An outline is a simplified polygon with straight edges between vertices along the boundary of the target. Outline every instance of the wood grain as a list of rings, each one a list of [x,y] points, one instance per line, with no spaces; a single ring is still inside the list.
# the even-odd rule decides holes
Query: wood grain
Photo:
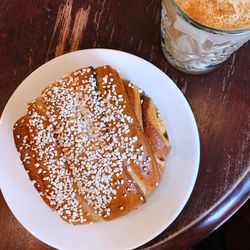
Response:
[[[66,42],[69,36],[70,25],[71,21],[71,13],[73,0],[67,0],[65,4],[61,4],[58,11],[56,21],[55,23],[51,41],[50,40],[50,45],[48,50],[48,54],[50,52],[51,46],[57,32],[58,30],[59,34],[57,38],[57,43],[55,51],[55,56],[59,56],[63,54],[65,48]]]
[[[70,39],[70,51],[74,51],[78,49],[81,43],[84,33],[88,19],[90,8],[90,6],[85,10],[82,8],[79,9],[76,14],[72,31],[72,35]]]
[[[250,101],[250,59],[249,55],[250,43],[247,43],[235,53],[218,69],[206,75],[200,76],[187,75],[176,70],[167,63],[161,51],[160,44],[160,1],[152,0],[135,1],[129,0],[124,1],[98,0],[47,0],[41,1],[29,0],[25,1],[1,0],[0,6],[0,114],[11,95],[22,81],[35,69],[50,59],[73,50],[97,47],[110,48],[126,51],[139,56],[151,62],[170,76],[186,97],[194,113],[198,126],[201,142],[201,157],[199,175],[193,193],[183,211],[170,227],[152,241],[141,247],[145,249],[158,249],[162,248],[173,249],[188,247],[199,241],[214,230],[234,213],[250,196]],[[36,239],[22,227],[9,210],[2,196],[0,196],[0,249],[52,249]]]

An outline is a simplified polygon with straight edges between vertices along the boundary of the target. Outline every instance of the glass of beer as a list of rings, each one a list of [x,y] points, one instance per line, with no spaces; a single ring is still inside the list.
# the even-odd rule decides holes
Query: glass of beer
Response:
[[[184,72],[194,74],[201,74],[209,72],[216,68],[230,56],[235,51],[250,39],[250,0],[162,0],[161,25],[161,30],[162,38],[161,42],[163,53],[170,64],[176,68]]]

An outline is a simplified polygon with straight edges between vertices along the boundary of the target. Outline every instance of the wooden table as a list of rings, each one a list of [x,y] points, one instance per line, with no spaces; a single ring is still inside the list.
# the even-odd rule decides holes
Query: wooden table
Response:
[[[188,100],[196,118],[200,134],[201,146],[201,155],[200,168],[197,181],[191,197],[183,211],[170,227],[152,241],[142,247],[146,249],[177,249],[191,246],[201,240],[225,221],[246,202],[250,195],[250,71],[249,42],[240,49],[216,71],[204,76],[194,76],[181,73],[170,66],[164,59],[160,46],[160,1],[152,0],[129,0],[125,1],[97,0],[69,0],[65,1],[51,0],[36,1],[28,0],[1,0],[0,5],[0,115],[11,95],[22,81],[35,69],[50,59],[70,51],[81,49],[97,47],[117,49],[129,52],[139,56],[153,63],[172,78]],[[10,211],[1,194],[0,199],[0,249],[52,249],[35,238],[21,226]]]

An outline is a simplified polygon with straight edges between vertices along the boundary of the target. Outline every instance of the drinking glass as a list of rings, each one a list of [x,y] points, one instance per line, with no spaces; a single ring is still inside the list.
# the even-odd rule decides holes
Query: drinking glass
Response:
[[[250,28],[235,30],[221,30],[205,26],[197,22],[184,13],[177,5],[174,0],[162,0],[161,23],[161,36],[162,34],[161,44],[163,52],[168,62],[177,69],[187,73],[196,74],[201,74],[209,72],[215,69],[222,63],[235,51],[250,39]]]

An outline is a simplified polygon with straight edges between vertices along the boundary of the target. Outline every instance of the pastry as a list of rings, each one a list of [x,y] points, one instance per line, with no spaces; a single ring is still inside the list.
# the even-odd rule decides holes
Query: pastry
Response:
[[[165,127],[151,98],[147,96],[135,85],[128,81],[122,80],[117,71],[109,66],[102,66],[97,68],[88,67],[77,70],[49,85],[36,100],[28,104],[27,113],[15,123],[13,132],[15,143],[21,159],[30,179],[42,198],[50,208],[56,211],[62,219],[71,224],[80,224],[111,220],[126,214],[135,209],[145,202],[158,184],[164,168],[166,157],[170,150],[170,146]]]

